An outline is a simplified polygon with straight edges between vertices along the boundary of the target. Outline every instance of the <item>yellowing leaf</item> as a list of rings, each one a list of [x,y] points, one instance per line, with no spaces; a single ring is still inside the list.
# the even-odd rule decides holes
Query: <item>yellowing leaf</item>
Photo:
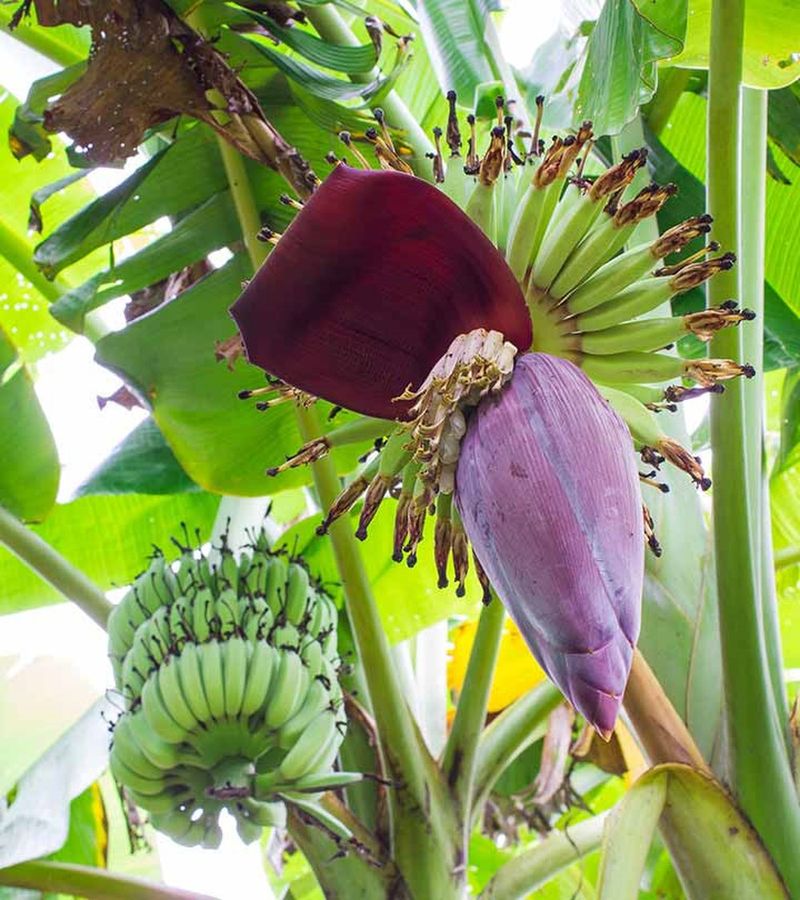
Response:
[[[506,619],[501,640],[497,664],[488,701],[488,712],[499,712],[547,677],[532,655],[513,621]],[[453,647],[448,663],[448,690],[458,692],[463,683],[477,627],[477,621],[468,621],[458,626],[451,635]]]

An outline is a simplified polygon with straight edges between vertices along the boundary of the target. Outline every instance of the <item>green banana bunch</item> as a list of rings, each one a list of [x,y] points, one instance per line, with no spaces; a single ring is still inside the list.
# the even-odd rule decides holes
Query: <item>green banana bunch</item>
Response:
[[[235,816],[240,834],[245,841],[257,840],[263,827],[285,825],[286,812],[283,797],[295,798],[352,783],[360,775],[331,771],[346,727],[339,677],[336,635],[337,611],[331,600],[314,584],[302,561],[271,550],[263,533],[235,556],[225,538],[214,560],[186,549],[173,567],[158,552],[115,609],[109,621],[109,648],[117,687],[126,707],[114,726],[110,760],[111,772],[137,805],[149,812],[153,825],[180,843],[215,848],[221,840],[218,816],[225,807]]]

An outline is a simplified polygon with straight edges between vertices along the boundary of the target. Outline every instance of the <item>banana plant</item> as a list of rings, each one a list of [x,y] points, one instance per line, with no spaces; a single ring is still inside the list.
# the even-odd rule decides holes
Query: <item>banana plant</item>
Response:
[[[768,138],[773,176],[793,165],[790,87],[800,67],[774,3],[710,2],[691,17],[683,4],[607,0],[592,28],[556,34],[540,53],[558,53],[561,77],[540,85],[541,61],[519,72],[503,57],[493,2],[172,2],[116,3],[113,9],[31,0],[0,14],[10,35],[58,64],[9,115],[10,149],[28,173],[49,156],[66,157],[57,181],[34,192],[31,223],[46,235],[35,246],[0,219],[2,257],[48,302],[48,322],[93,340],[97,361],[119,375],[149,417],[79,489],[81,498],[55,505],[58,453],[32,390],[32,320],[9,323],[0,393],[4,421],[22,407],[24,428],[0,475],[0,536],[7,609],[66,597],[107,630],[117,699],[107,760],[132,828],[151,827],[189,846],[219,847],[221,810],[232,813],[243,841],[287,834],[326,897],[526,897],[548,883],[587,896],[626,898],[671,883],[674,896],[789,897],[800,893],[800,813],[772,546],[764,435],[765,368],[796,366],[800,350],[788,265],[765,241],[765,221],[792,185],[767,185]],[[135,896],[141,885],[118,874],[51,859],[53,837],[0,852],[0,884],[103,896]],[[123,496],[174,514],[171,546],[163,524],[131,532],[125,565],[99,566],[65,540],[89,503],[112,519]],[[444,620],[478,619],[446,726]],[[707,192],[671,132],[689,103],[705,104]],[[510,627],[535,674],[525,691],[494,705]],[[82,173],[140,154],[141,164],[108,193],[88,199]],[[236,547],[228,518],[245,518],[251,496],[273,501]],[[688,435],[683,410],[710,405],[710,466],[700,431]],[[171,225],[118,260],[114,247],[166,215]],[[107,331],[102,307],[128,295],[125,328]],[[795,430],[785,427],[776,476],[789,484]],[[120,578],[132,586],[113,608],[103,592]],[[791,377],[785,393],[786,420],[797,419]],[[61,214],[52,205],[81,191],[83,201]],[[778,541],[793,535],[785,514]],[[91,540],[112,545],[98,526]]]

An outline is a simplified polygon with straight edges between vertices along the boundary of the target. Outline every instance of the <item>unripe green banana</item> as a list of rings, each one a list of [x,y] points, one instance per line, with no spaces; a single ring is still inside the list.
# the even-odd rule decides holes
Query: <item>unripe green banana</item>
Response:
[[[123,717],[127,721],[130,732],[143,753],[154,766],[166,771],[174,769],[183,761],[184,755],[175,743],[165,741],[150,727],[142,711],[138,710]]]
[[[281,656],[280,664],[273,678],[265,711],[265,723],[271,728],[279,728],[297,712],[307,693],[309,685],[307,672],[299,654],[287,650]]]
[[[133,789],[126,786],[130,799],[138,806],[154,814],[164,814],[174,810],[179,807],[185,802],[192,799],[194,795],[192,788],[184,786],[167,787],[161,794],[151,796],[143,795]]]
[[[224,682],[220,642],[213,640],[197,647],[197,654],[199,658],[204,690],[212,719],[219,721],[223,719],[225,714]]]
[[[641,244],[611,259],[594,272],[590,277],[578,285],[567,298],[567,303],[572,314],[579,314],[594,308],[645,276],[656,268],[659,260],[653,256],[650,244]],[[567,292],[557,288],[560,277],[552,288],[559,291],[552,296],[562,298]],[[563,285],[568,282],[564,278]]]
[[[279,618],[285,603],[289,563],[285,555],[272,557],[267,575],[265,598],[272,611],[274,619]]]
[[[239,816],[237,819],[237,831],[242,842],[248,845],[259,839],[262,832],[262,826],[250,821],[246,817]]]
[[[316,762],[329,754],[331,745],[339,738],[336,726],[336,716],[332,711],[326,710],[317,715],[309,724],[281,762],[279,768],[280,776],[287,780],[294,781],[307,775],[316,769]]]
[[[161,794],[169,784],[167,777],[163,772],[159,778],[147,778],[130,768],[119,750],[115,751],[113,745],[109,759],[111,772],[118,782],[133,789],[143,796],[153,796]]]
[[[151,824],[160,831],[164,833],[177,842],[184,843],[187,837],[194,830],[194,824],[189,816],[178,810],[174,810],[171,812],[155,814],[151,815]]]
[[[495,201],[494,183],[487,185],[478,181],[467,202],[464,213],[480,228],[490,241],[495,242],[496,230]]]
[[[120,678],[123,696],[126,702],[126,708],[130,709],[135,706],[141,696],[141,692],[145,682],[150,674],[157,671],[157,665],[150,661],[146,661],[146,668],[142,667],[139,655],[129,651],[123,663]]]
[[[655,446],[663,435],[662,429],[658,426],[654,414],[630,393],[603,385],[598,385],[598,391],[605,397],[627,425],[635,441],[648,446]]]
[[[173,661],[177,669],[183,695],[192,714],[199,723],[209,723],[212,718],[211,712],[205,694],[197,645],[189,642],[185,644],[179,656]]]
[[[668,277],[654,276],[634,283],[614,295],[606,295],[605,301],[590,310],[577,315],[573,320],[575,330],[583,332],[601,330],[636,318],[649,312],[667,301],[675,292]],[[575,314],[569,297],[565,302],[570,314]]]
[[[243,639],[238,637],[233,637],[223,643],[221,650],[224,681],[225,705],[225,713],[228,718],[234,719],[239,716],[245,691],[248,666],[248,654],[247,645]]]
[[[617,227],[612,216],[606,214],[586,235],[572,252],[549,289],[550,296],[560,300],[581,283],[588,283],[591,279],[586,277],[609,260],[624,246],[636,227],[636,223]],[[650,256],[650,269],[657,262]],[[639,275],[630,280],[635,280]]]
[[[116,755],[117,759],[142,778],[159,781],[165,778],[165,770],[153,764],[144,753],[133,732],[127,715],[122,715],[117,721],[114,728],[112,740],[112,752]]]
[[[291,787],[292,793],[316,793],[331,790],[337,790],[360,783],[364,780],[364,775],[360,772],[346,772],[338,771],[334,772],[308,775],[294,782]]]
[[[641,351],[650,351],[663,348],[673,343],[688,332],[682,318],[678,317],[646,319],[613,326],[599,331],[591,331],[580,335],[580,350],[585,353],[604,355],[634,350]]]
[[[293,563],[289,566],[286,591],[285,615],[290,623],[297,625],[303,620],[308,603],[309,585],[309,576],[305,567],[297,563]]]
[[[215,612],[215,602],[211,590],[207,587],[202,587],[197,591],[192,600],[192,627],[195,638],[195,642],[199,644],[208,641],[211,635],[211,627]]]
[[[184,695],[179,676],[179,667],[175,658],[170,658],[167,662],[159,667],[158,674],[159,690],[166,710],[175,722],[188,734],[200,727],[200,723],[192,711]]]
[[[239,633],[240,627],[238,597],[234,589],[226,587],[220,593],[215,603],[215,610],[219,631],[219,635],[222,640]]]
[[[302,642],[302,637],[296,626],[290,623],[272,629],[269,634],[269,642],[279,649],[293,650],[298,653]]]
[[[603,209],[603,202],[593,200],[589,192],[584,193],[576,186],[569,185],[549,222],[532,267],[532,282],[542,290],[547,290],[559,273],[563,265]]]
[[[185,739],[187,730],[177,723],[167,710],[159,688],[159,677],[158,672],[154,672],[147,680],[144,685],[141,696],[142,702],[142,710],[148,723],[158,736],[167,742],[179,743]]]
[[[261,709],[268,695],[273,672],[277,667],[277,661],[278,657],[275,650],[264,641],[257,641],[251,644],[251,651],[248,665],[247,680],[241,707],[241,713],[244,717],[253,715]]]
[[[506,255],[508,264],[518,281],[522,281],[524,276],[538,252],[544,232],[558,201],[564,181],[559,179],[543,188],[531,183],[517,207],[509,229],[509,237]]]
[[[265,640],[274,622],[272,611],[264,598],[260,596],[256,596],[249,601],[248,608],[242,615],[244,637],[251,642],[256,642]]]
[[[169,608],[169,628],[174,643],[195,639],[193,625],[193,599],[185,595],[180,595]]]
[[[226,547],[222,549],[218,570],[220,579],[224,585],[232,590],[236,594],[238,590],[239,580],[239,564],[231,550]]]
[[[281,726],[278,736],[278,746],[288,750],[295,744],[312,720],[329,706],[331,702],[330,693],[319,680],[314,680],[310,686],[300,709]]]
[[[604,356],[585,355],[580,358],[580,365],[589,377],[598,382],[609,384],[622,383],[659,383],[674,380],[684,374],[684,362],[681,358],[661,354],[630,351],[626,353],[621,353]]]

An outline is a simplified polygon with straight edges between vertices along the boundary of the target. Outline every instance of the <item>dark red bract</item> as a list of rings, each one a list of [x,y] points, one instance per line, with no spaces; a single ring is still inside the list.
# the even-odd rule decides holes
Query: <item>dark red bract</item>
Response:
[[[456,336],[478,328],[498,330],[521,350],[527,350],[532,340],[531,324],[522,291],[502,256],[478,228],[455,204],[433,186],[406,174],[389,171],[359,171],[340,164],[313,195],[232,308],[250,361],[298,388],[363,414],[393,419],[403,415],[407,405],[392,402],[408,385],[419,386]]]

